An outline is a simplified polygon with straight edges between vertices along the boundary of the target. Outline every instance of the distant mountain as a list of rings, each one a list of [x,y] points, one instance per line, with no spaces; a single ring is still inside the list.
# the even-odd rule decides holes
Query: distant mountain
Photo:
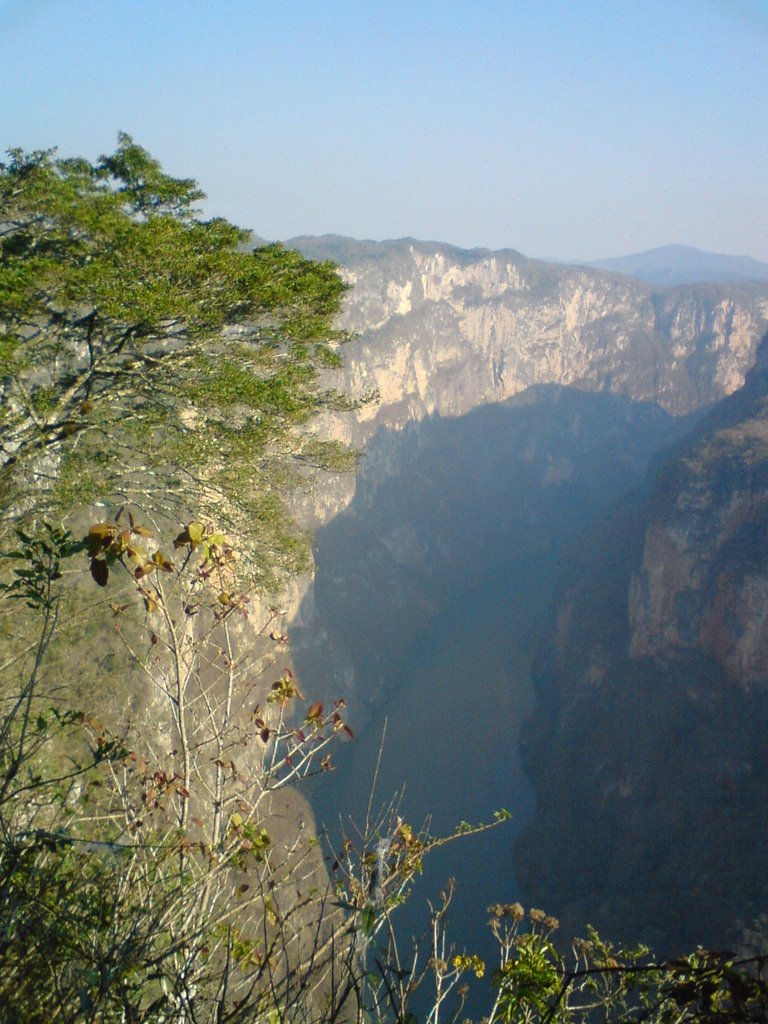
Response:
[[[656,285],[669,286],[706,282],[720,283],[754,281],[768,281],[768,264],[745,256],[733,256],[703,252],[691,247],[680,245],[668,245],[632,255],[589,262],[583,265],[593,268],[624,274]]]

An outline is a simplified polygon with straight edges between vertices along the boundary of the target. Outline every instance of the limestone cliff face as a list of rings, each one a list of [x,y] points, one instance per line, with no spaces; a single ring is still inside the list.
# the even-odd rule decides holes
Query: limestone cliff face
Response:
[[[714,409],[693,433],[680,443],[655,471],[642,499],[642,530],[631,543],[625,536],[626,599],[621,604],[626,616],[626,654],[631,659],[653,658],[670,661],[696,653],[710,659],[734,685],[745,688],[768,681],[768,577],[766,527],[768,523],[768,401],[765,369],[751,371],[746,386]],[[567,661],[574,627],[570,600],[564,601],[559,612],[560,661]],[[600,663],[607,663],[604,635],[589,654],[586,679],[600,682]],[[621,519],[620,511],[613,513],[613,530]]]
[[[644,488],[617,508],[592,538],[584,541],[563,568],[561,591],[550,636],[539,652],[536,677],[541,702],[526,734],[528,764],[538,790],[539,816],[517,848],[522,875],[532,897],[563,908],[570,923],[589,920],[612,933],[681,944],[734,942],[738,925],[764,912],[768,871],[763,814],[768,798],[768,749],[764,729],[768,691],[768,372],[757,366],[743,389],[718,404],[693,433],[657,463]]]
[[[352,286],[342,324],[359,335],[346,349],[346,384],[358,394],[376,388],[381,401],[358,412],[354,425],[337,423],[335,432],[363,442],[381,425],[396,427],[431,414],[460,415],[481,404],[502,401],[536,384],[561,384],[592,391],[609,391],[643,401],[654,401],[673,414],[687,413],[739,388],[754,360],[756,344],[768,326],[768,289],[764,286],[707,285],[658,290],[629,278],[583,268],[558,266],[527,259],[515,251],[462,250],[446,245],[405,240],[377,243],[329,237],[296,239],[292,243],[313,257],[335,259]]]
[[[763,529],[768,523],[768,412],[761,401],[742,422],[722,426],[675,463],[676,479],[661,479],[657,492],[653,520],[646,531],[642,563],[631,579],[629,594],[630,657],[637,658],[699,649],[715,662],[735,685],[747,687],[768,679],[768,574],[762,560],[765,546]]]

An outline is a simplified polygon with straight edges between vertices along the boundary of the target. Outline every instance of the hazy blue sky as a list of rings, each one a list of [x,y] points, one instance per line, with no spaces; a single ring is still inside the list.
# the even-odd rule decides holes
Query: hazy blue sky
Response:
[[[514,247],[529,255],[587,259],[618,255],[671,242],[768,259],[768,0],[508,0],[504,2],[292,0],[0,0],[0,149],[59,147],[62,154],[94,157],[113,148],[118,129],[130,132],[175,174],[197,177],[210,196],[208,208],[272,238],[328,231],[375,239],[411,235],[469,246]]]

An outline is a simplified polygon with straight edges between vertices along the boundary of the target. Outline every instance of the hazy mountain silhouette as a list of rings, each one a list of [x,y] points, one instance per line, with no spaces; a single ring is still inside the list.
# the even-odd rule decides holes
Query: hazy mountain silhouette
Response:
[[[746,256],[733,256],[704,252],[692,247],[681,245],[668,245],[643,252],[615,258],[593,261],[583,264],[592,268],[616,272],[661,286],[673,286],[686,284],[712,282],[726,283],[731,282],[768,281],[768,264]]]

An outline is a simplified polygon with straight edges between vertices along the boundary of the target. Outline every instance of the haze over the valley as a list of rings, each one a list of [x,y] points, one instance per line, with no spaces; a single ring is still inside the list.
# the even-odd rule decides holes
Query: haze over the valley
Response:
[[[314,581],[289,626],[296,668],[308,690],[347,697],[357,736],[342,767],[314,802],[317,815],[331,827],[341,814],[364,817],[385,721],[387,737],[378,769],[378,799],[400,791],[406,820],[430,819],[437,832],[505,805],[514,817],[506,832],[448,853],[437,868],[437,885],[453,875],[458,887],[451,920],[474,949],[489,941],[476,907],[504,897],[558,910],[565,934],[595,922],[602,932],[672,950],[702,942],[726,947],[765,906],[765,710],[768,694],[766,427],[768,283],[748,280],[658,286],[611,271],[547,264],[510,252],[471,251],[417,241],[362,242],[336,237],[296,239],[307,256],[335,259],[352,284],[342,322],[355,335],[345,351],[346,386],[379,392],[379,403],[333,417],[332,436],[366,448],[359,475],[320,488]]]
[[[1,94],[0,149],[59,146],[62,154],[93,157],[113,149],[117,130],[128,131],[173,173],[198,178],[210,196],[207,208],[271,238],[334,232],[358,238],[412,237],[582,261],[604,259],[674,244],[768,261],[768,201],[763,174],[768,161],[768,64],[768,7],[763,0],[651,0],[640,5],[599,0],[467,4],[429,2],[275,3],[125,0],[0,0]]]

